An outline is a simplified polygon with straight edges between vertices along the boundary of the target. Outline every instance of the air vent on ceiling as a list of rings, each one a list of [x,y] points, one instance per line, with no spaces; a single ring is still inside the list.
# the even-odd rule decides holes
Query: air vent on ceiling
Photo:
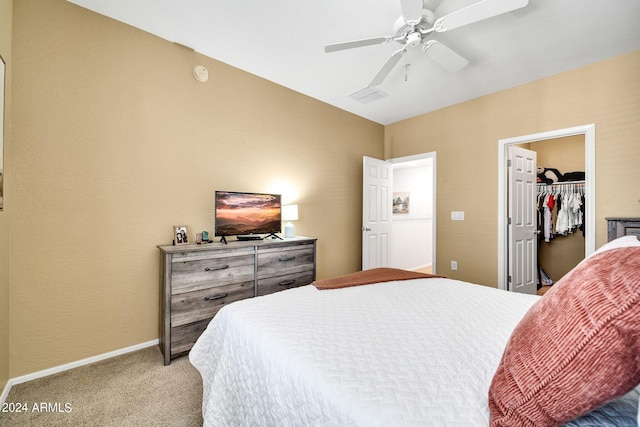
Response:
[[[375,101],[387,96],[388,94],[376,87],[371,86],[353,93],[349,96],[358,101],[365,104]]]

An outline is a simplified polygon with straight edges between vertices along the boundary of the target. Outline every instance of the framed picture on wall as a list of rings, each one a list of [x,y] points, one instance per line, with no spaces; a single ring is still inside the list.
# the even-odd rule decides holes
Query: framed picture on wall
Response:
[[[392,210],[393,214],[409,214],[410,210],[409,211],[410,201],[410,192],[407,191],[403,192],[393,192],[393,203]]]
[[[189,242],[188,231],[188,227],[183,225],[179,225],[177,226],[173,226],[174,242],[175,245],[179,245],[188,244]]]

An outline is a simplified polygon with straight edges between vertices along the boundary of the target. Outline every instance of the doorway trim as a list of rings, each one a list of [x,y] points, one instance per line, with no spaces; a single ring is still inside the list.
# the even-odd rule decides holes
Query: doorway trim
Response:
[[[432,159],[432,230],[431,252],[432,273],[436,275],[436,198],[436,188],[437,190],[436,179],[437,174],[436,171],[436,152],[429,152],[414,155],[390,159],[388,161],[393,164],[402,163],[420,160],[428,159]]]
[[[507,276],[508,272],[507,253],[507,235],[506,231],[507,223],[507,148],[511,145],[527,143],[578,135],[584,135],[585,141],[585,187],[586,191],[585,202],[585,257],[589,255],[595,251],[595,124],[586,125],[503,139],[498,140],[498,289],[507,290]]]

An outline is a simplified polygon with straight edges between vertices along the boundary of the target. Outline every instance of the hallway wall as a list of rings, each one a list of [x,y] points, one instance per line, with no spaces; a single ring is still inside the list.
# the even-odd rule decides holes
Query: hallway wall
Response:
[[[408,213],[398,214],[393,214],[392,233],[390,248],[390,266],[395,268],[414,269],[430,266],[432,258],[433,191],[432,166],[433,162],[430,158],[425,165],[414,167],[403,167],[401,163],[394,164],[394,193],[408,193],[410,200]]]

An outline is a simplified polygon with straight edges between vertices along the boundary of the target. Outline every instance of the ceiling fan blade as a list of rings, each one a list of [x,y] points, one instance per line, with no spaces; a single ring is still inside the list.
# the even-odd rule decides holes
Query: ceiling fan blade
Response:
[[[483,0],[478,2],[444,16],[436,20],[434,24],[434,30],[438,32],[442,32],[450,30],[486,19],[505,13],[527,6],[529,0]]]
[[[386,78],[392,70],[397,64],[406,52],[406,47],[393,53],[391,57],[387,61],[371,82],[369,85],[369,87],[381,85]]]
[[[362,47],[372,45],[388,43],[394,39],[392,36],[382,36],[378,37],[351,41],[326,45],[324,49],[326,53],[349,49],[354,48]]]
[[[457,72],[466,66],[469,62],[468,60],[438,41],[430,40],[421,48],[429,57],[451,73]]]
[[[403,18],[407,24],[416,24],[420,22],[422,18],[423,0],[401,0],[401,4],[402,14]]]

